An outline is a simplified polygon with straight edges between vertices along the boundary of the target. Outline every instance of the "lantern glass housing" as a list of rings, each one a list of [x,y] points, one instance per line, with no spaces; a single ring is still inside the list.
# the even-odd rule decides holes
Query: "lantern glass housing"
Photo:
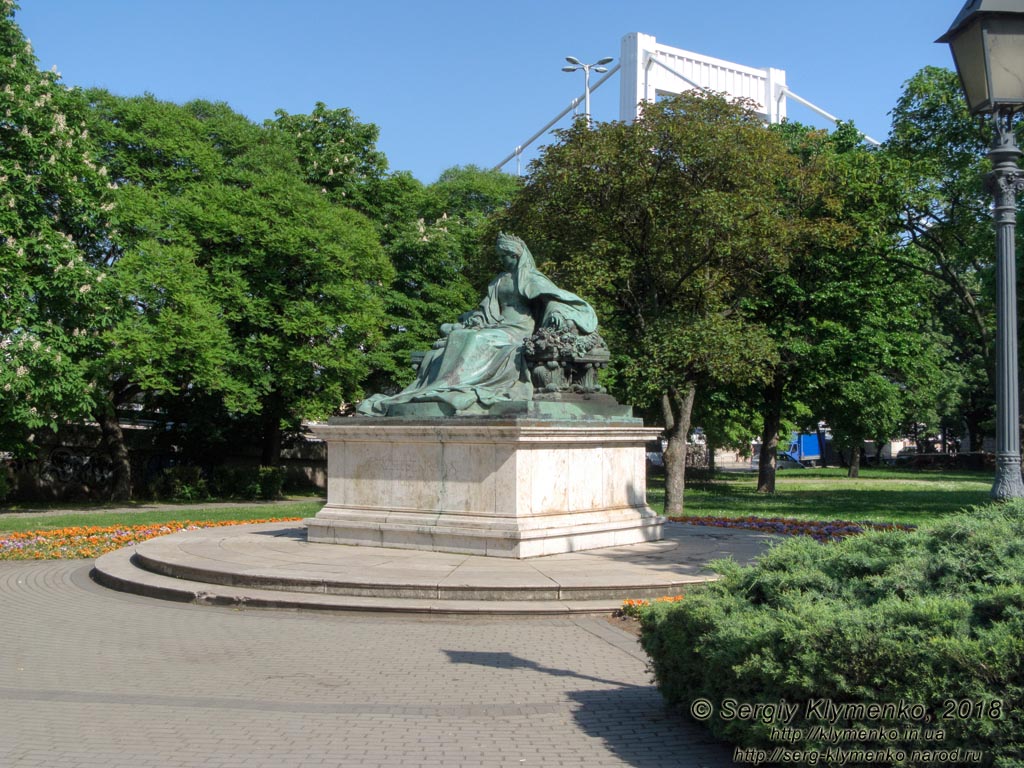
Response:
[[[936,42],[949,43],[971,114],[996,112],[1003,108],[1024,108],[1024,0],[969,0],[949,31]]]

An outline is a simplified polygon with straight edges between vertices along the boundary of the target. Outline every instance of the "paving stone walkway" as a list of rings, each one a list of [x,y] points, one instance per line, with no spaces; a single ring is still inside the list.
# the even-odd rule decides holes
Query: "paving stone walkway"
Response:
[[[91,582],[84,562],[0,562],[0,766],[7,768],[230,768],[356,766],[635,766],[639,768],[731,766],[731,750],[666,711],[645,669],[645,657],[633,637],[600,618],[466,618],[304,613],[280,610],[244,610],[176,604],[110,591]]]

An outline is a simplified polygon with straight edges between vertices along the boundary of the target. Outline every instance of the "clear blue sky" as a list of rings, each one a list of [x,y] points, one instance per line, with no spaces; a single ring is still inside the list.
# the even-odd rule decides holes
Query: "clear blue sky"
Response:
[[[754,67],[786,69],[787,85],[796,93],[882,141],[889,134],[889,113],[908,78],[925,65],[953,66],[948,47],[934,43],[956,16],[964,0],[733,0],[727,3],[692,0],[598,0],[571,3],[560,0],[159,0],[23,0],[15,18],[33,44],[41,69],[56,65],[68,85],[104,87],[119,95],[151,94],[177,103],[199,98],[225,102],[258,123],[273,116],[276,109],[306,114],[317,101],[351,109],[360,120],[380,126],[379,145],[394,170],[407,170],[426,183],[454,164],[492,167],[583,92],[583,74],[560,72],[567,54],[588,62],[619,54],[621,37],[632,31],[653,35],[662,43]],[[592,114],[598,121],[618,118],[618,75],[593,94]],[[826,124],[807,109],[790,100],[789,118],[817,126]]]

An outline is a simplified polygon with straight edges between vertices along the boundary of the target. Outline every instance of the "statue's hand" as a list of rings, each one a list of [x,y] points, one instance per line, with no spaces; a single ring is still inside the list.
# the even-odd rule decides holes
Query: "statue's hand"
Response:
[[[476,328],[481,327],[483,320],[481,316],[477,314],[473,314],[463,320],[463,327],[468,328]]]
[[[545,327],[551,328],[557,331],[564,331],[567,327],[567,321],[559,314],[555,313],[548,317],[545,323]]]
[[[560,333],[566,333],[574,335],[583,335],[574,321],[568,319],[556,312],[548,316],[544,322],[544,327],[552,329]]]

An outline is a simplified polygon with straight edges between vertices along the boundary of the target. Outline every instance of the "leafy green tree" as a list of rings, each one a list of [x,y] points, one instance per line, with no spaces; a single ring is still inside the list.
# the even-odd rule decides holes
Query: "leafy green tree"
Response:
[[[932,288],[922,277],[899,271],[882,253],[872,259],[861,259],[860,269],[868,268],[868,274],[852,273],[845,282],[845,297],[837,300],[847,316],[844,323],[834,323],[819,337],[806,363],[823,374],[812,379],[806,397],[816,416],[827,422],[839,447],[850,452],[849,477],[858,476],[862,442],[872,439],[879,450],[891,439],[906,432],[909,423],[937,427],[940,409],[958,382],[951,371],[943,337],[933,328],[933,320],[926,315]]]
[[[751,391],[757,384],[742,386],[727,386],[717,382],[712,386],[704,387],[700,397],[695,400],[691,421],[700,426],[705,442],[709,472],[714,473],[716,469],[716,452],[720,449],[734,450],[740,457],[749,458],[753,436],[758,432],[758,423],[761,417],[755,401],[750,395]]]
[[[33,434],[41,429],[55,429],[62,421],[86,417],[95,403],[87,365],[97,346],[96,335],[102,324],[104,305],[99,287],[107,276],[105,265],[96,255],[106,235],[110,193],[105,169],[96,163],[85,128],[83,104],[78,94],[61,86],[57,72],[39,72],[31,47],[13,18],[17,6],[7,0],[0,5],[0,451],[31,452]]]
[[[388,166],[385,155],[376,148],[380,128],[373,124],[360,122],[349,108],[329,109],[325,103],[317,102],[310,114],[291,115],[283,110],[277,110],[275,119],[264,124],[270,131],[278,131],[290,137],[294,142],[296,159],[307,182],[334,202],[360,211],[372,217],[380,206],[382,189]]]
[[[91,132],[115,186],[116,205],[110,215],[115,226],[102,254],[110,277],[103,286],[105,328],[89,370],[98,385],[94,413],[115,471],[112,496],[126,499],[132,492],[131,468],[121,423],[128,405],[144,405],[151,416],[166,408],[166,400],[199,391],[216,393],[238,411],[256,408],[255,394],[232,371],[237,365],[237,352],[195,239],[180,224],[187,188],[217,177],[222,165],[221,157],[180,107],[151,98],[123,99],[99,90],[88,92]],[[238,152],[240,137],[224,134],[222,144]]]
[[[991,197],[983,188],[985,172],[991,167],[985,155],[991,139],[989,127],[970,116],[955,72],[928,66],[908,80],[893,112],[893,128],[885,151],[906,161],[913,180],[900,217],[906,234],[906,246],[893,256],[904,269],[928,276],[940,291],[931,311],[940,322],[951,349],[951,364],[960,385],[959,416],[974,450],[980,450],[985,431],[990,428],[994,405],[994,237],[990,212]]]
[[[901,268],[891,257],[899,250],[901,230],[898,217],[906,189],[906,163],[866,147],[852,124],[843,125],[830,134],[791,124],[773,130],[784,136],[801,165],[802,183],[788,185],[791,216],[802,221],[801,236],[793,242],[788,265],[763,283],[761,293],[746,303],[745,311],[768,328],[780,355],[757,396],[763,426],[757,490],[774,492],[778,435],[785,419],[811,429],[824,417],[841,444],[854,448],[850,474],[856,474],[860,443],[866,438],[887,441],[909,420],[935,420],[935,403],[948,376],[941,369],[943,353],[928,310],[934,297],[927,281]]]
[[[478,254],[487,216],[508,201],[517,184],[513,176],[472,167],[447,169],[435,183],[425,186],[406,172],[389,172],[386,157],[375,147],[379,132],[376,125],[359,122],[349,109],[330,109],[319,101],[310,114],[292,115],[279,110],[275,120],[266,122],[267,129],[290,137],[295,143],[298,161],[307,182],[334,203],[365,213],[376,227],[378,237],[396,273],[386,297],[385,345],[374,359],[374,367],[365,383],[367,390],[387,392],[396,391],[410,379],[409,353],[426,348],[437,337],[438,327],[472,306],[479,297],[473,283],[482,271]]]
[[[611,383],[620,395],[641,406],[660,404],[668,441],[666,513],[674,516],[682,511],[686,446],[694,397],[701,383],[754,381],[775,361],[776,351],[764,328],[749,322],[739,310],[741,301],[785,261],[793,231],[782,190],[798,169],[780,136],[767,130],[754,114],[719,97],[686,94],[649,105],[634,123],[598,124],[592,131],[580,120],[532,164],[523,190],[502,223],[525,237],[560,282],[594,303],[613,352]]]
[[[325,418],[345,402],[360,398],[361,383],[372,366],[380,344],[384,292],[393,275],[370,223],[358,212],[329,203],[295,174],[291,149],[286,142],[260,144],[234,162],[224,183],[215,190],[203,190],[203,203],[186,222],[204,253],[211,254],[208,268],[226,312],[241,363],[239,376],[257,393],[263,422],[262,461],[266,465],[278,464],[283,430],[296,430],[304,418]]]
[[[111,349],[103,359],[111,381],[121,382],[114,399],[117,405],[146,391],[164,406],[175,397],[200,405],[188,419],[194,429],[202,414],[216,423],[201,426],[228,439],[225,423],[257,419],[253,432],[261,444],[263,463],[277,464],[283,431],[298,429],[301,419],[324,417],[360,393],[360,382],[372,365],[382,314],[381,294],[393,274],[380,249],[373,227],[361,214],[337,204],[309,183],[298,161],[296,145],[287,133],[256,126],[224,105],[198,101],[180,107],[148,97],[124,99],[93,91],[94,133],[119,184],[119,237],[111,255],[121,279],[116,285],[130,306],[110,333]]]

